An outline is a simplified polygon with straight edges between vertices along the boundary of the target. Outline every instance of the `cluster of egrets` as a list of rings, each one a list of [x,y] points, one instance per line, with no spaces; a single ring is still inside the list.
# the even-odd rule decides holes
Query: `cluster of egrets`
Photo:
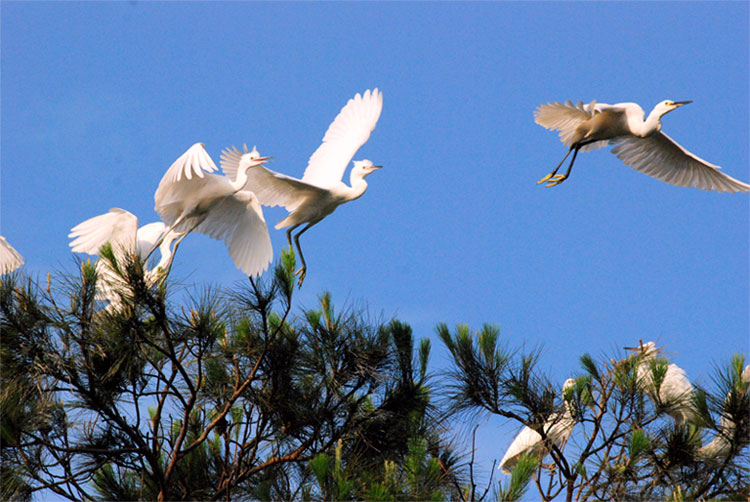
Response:
[[[344,203],[359,198],[368,189],[364,178],[379,167],[368,160],[354,161],[348,186],[341,181],[349,163],[374,130],[382,109],[382,94],[377,89],[354,95],[342,109],[328,129],[319,148],[312,154],[302,178],[298,179],[269,170],[264,165],[270,157],[261,157],[256,149],[240,151],[233,147],[222,152],[221,163],[224,176],[213,173],[218,170],[202,143],[195,144],[174,162],[164,175],[155,193],[155,209],[163,221],[139,227],[137,217],[118,207],[75,226],[70,234],[73,251],[96,255],[105,243],[113,245],[116,256],[134,252],[146,260],[158,246],[162,260],[147,274],[150,281],[162,280],[168,273],[177,248],[187,234],[196,231],[225,242],[236,266],[250,277],[262,274],[272,260],[272,248],[261,206],[283,206],[291,213],[274,227],[287,229],[287,239],[291,251],[293,231],[302,226],[293,238],[302,265],[296,272],[300,287],[308,269],[299,242],[301,235]],[[634,103],[605,104],[594,101],[588,104],[552,103],[540,106],[535,112],[535,122],[549,129],[559,131],[561,141],[570,148],[557,167],[538,182],[556,186],[568,178],[578,152],[614,145],[613,151],[626,165],[672,185],[725,192],[749,192],[750,186],[721,172],[719,166],[711,164],[690,153],[661,131],[661,116],[691,101],[666,101],[658,103],[647,117],[641,107]],[[24,264],[21,255],[0,236],[0,273],[9,273]],[[115,283],[101,286],[100,296],[109,300],[117,278],[101,264],[99,273]],[[572,151],[573,155],[565,174],[556,174]]]
[[[648,395],[678,423],[698,424],[697,413],[693,397],[694,389],[683,369],[672,363],[668,364],[666,371],[657,388],[652,369],[652,363],[656,358],[660,350],[653,341],[628,349],[636,352],[632,357],[637,357],[636,377],[638,385]],[[563,403],[562,413],[552,413],[541,427],[547,442],[537,430],[527,426],[517,434],[500,462],[499,467],[505,474],[510,474],[522,454],[529,454],[541,459],[548,454],[552,444],[562,452],[577,423],[568,400],[571,396],[570,391],[575,385],[575,379],[567,379],[562,388]],[[731,451],[731,441],[735,425],[731,417],[722,414],[718,431],[710,442],[702,446],[696,453],[700,457],[709,460],[722,461]],[[744,368],[738,384],[747,392],[750,381],[750,364]]]
[[[302,178],[298,179],[265,168],[270,157],[261,157],[257,150],[226,148],[221,155],[222,176],[201,142],[192,146],[172,164],[163,177],[155,193],[155,210],[163,220],[139,227],[137,217],[125,210],[116,208],[76,225],[69,234],[73,251],[97,255],[104,244],[109,243],[116,257],[134,253],[145,259],[158,247],[162,258],[145,276],[148,283],[162,280],[169,272],[177,248],[186,235],[196,231],[225,242],[231,258],[240,270],[251,277],[262,274],[272,260],[271,242],[261,206],[283,206],[291,214],[276,224],[275,229],[285,228],[290,250],[294,230],[303,226],[293,237],[302,266],[296,272],[300,287],[308,269],[299,242],[301,234],[330,214],[340,205],[361,197],[368,188],[364,178],[379,167],[368,160],[354,161],[348,186],[341,181],[347,166],[375,128],[382,109],[382,94],[377,89],[354,95],[342,109],[328,129],[319,148],[312,154]],[[721,172],[719,166],[711,164],[690,153],[661,131],[661,116],[691,101],[665,101],[656,105],[647,118],[641,107],[634,103],[550,103],[535,110],[535,121],[548,129],[559,131],[561,141],[570,148],[557,167],[538,182],[556,186],[568,178],[578,152],[614,145],[612,152],[628,166],[670,184],[722,192],[749,192],[750,186]],[[539,433],[527,427],[518,434],[499,465],[507,473],[522,452],[532,452],[544,456],[546,449]],[[657,395],[663,403],[682,401],[693,389],[683,370],[671,363]],[[575,423],[566,401],[563,413],[551,415],[544,426],[545,434],[562,450]],[[106,263],[100,260],[96,265],[99,276],[98,296],[116,307],[121,281]],[[21,255],[0,236],[0,274],[9,273],[24,264]],[[646,387],[653,386],[647,364],[657,353],[655,344],[650,342],[638,348],[642,360],[637,374]],[[705,453],[721,453],[729,447],[725,434],[720,434],[701,450]],[[673,416],[680,421],[689,421],[694,413],[690,407],[676,406]],[[572,151],[573,155],[565,174],[556,174]],[[732,429],[731,420],[722,418],[721,428]],[[575,382],[570,379],[565,382],[563,392]],[[750,381],[750,368],[746,368],[743,377]]]

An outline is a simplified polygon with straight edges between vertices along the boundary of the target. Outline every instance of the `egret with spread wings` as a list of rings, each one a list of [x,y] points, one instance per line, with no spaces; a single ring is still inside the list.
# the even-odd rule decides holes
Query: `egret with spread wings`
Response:
[[[69,244],[74,252],[85,253],[98,256],[102,246],[109,241],[116,259],[120,264],[126,255],[136,254],[141,257],[145,257],[160,237],[164,236],[159,247],[161,257],[157,265],[145,272],[145,280],[148,285],[154,284],[168,275],[178,243],[172,248],[171,244],[183,234],[171,231],[170,235],[165,235],[166,227],[162,221],[147,224],[138,228],[138,218],[128,211],[118,208],[113,208],[107,213],[93,217],[73,227],[68,237],[72,239]],[[111,308],[117,308],[121,303],[121,296],[126,290],[124,281],[113,269],[107,260],[98,259],[96,267],[98,277],[97,286],[97,298],[108,301]]]
[[[558,185],[568,178],[578,152],[595,149],[614,144],[612,151],[625,164],[638,171],[673,185],[725,192],[749,192],[750,186],[721,172],[720,167],[712,164],[689,152],[661,131],[661,116],[691,102],[665,100],[656,105],[646,118],[643,110],[637,103],[621,103],[610,105],[593,101],[589,104],[551,103],[538,107],[535,113],[535,122],[550,130],[558,130],[561,141],[570,148],[557,167],[537,183],[547,183],[547,187]],[[556,174],[571,151],[573,156],[565,174]]]
[[[364,194],[368,186],[364,178],[380,167],[367,160],[354,161],[350,176],[350,187],[341,181],[348,164],[359,149],[369,138],[376,125],[382,110],[382,95],[377,88],[372,91],[368,90],[361,95],[357,93],[342,109],[328,129],[319,148],[311,155],[302,179],[298,179],[275,172],[263,167],[250,170],[247,174],[246,188],[254,193],[262,204],[270,206],[284,206],[291,214],[276,224],[275,229],[289,227],[286,233],[290,249],[292,248],[292,232],[303,224],[302,229],[293,236],[302,266],[296,272],[300,287],[306,275],[306,265],[299,241],[301,235],[332,212],[340,205],[358,198]],[[222,171],[233,180],[240,172],[238,168],[246,157],[257,155],[257,151],[243,153],[234,148],[223,151],[221,158]]]
[[[156,210],[168,227],[166,234],[176,231],[184,233],[181,239],[195,230],[217,240],[223,240],[235,265],[244,273],[251,277],[260,275],[268,266],[272,259],[272,249],[267,227],[260,204],[253,192],[244,189],[249,171],[260,168],[269,158],[250,154],[243,156],[238,164],[235,177],[232,181],[228,177],[212,173],[218,169],[201,143],[196,143],[173,163],[162,178],[154,197]],[[153,248],[160,244],[160,239]]]

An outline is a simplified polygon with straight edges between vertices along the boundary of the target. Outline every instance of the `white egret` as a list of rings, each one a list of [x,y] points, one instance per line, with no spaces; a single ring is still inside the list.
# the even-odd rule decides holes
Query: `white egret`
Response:
[[[644,121],[644,110],[637,103],[621,103],[610,105],[594,101],[586,105],[579,102],[576,106],[569,101],[542,105],[535,110],[535,122],[550,130],[559,130],[561,141],[570,148],[557,167],[537,183],[548,182],[547,187],[558,185],[568,178],[578,152],[601,148],[610,144],[615,145],[611,152],[626,164],[636,170],[676,186],[731,192],[749,192],[750,186],[719,171],[720,167],[709,163],[689,152],[661,131],[661,116],[691,101],[676,101],[666,100],[658,103]],[[573,155],[565,175],[556,174],[571,151]]]
[[[691,421],[695,419],[695,412],[692,401],[693,387],[686,375],[685,371],[673,363],[669,363],[659,389],[655,389],[654,375],[652,364],[660,350],[653,341],[641,343],[639,347],[627,347],[626,349],[636,352],[635,356],[639,358],[637,370],[637,378],[639,383],[647,392],[655,403],[665,406],[669,415],[679,422]]]
[[[24,259],[6,240],[3,236],[0,236],[0,275],[7,274],[15,270],[24,264]]]
[[[372,91],[368,90],[361,95],[357,93],[341,110],[326,132],[322,143],[309,159],[307,167],[301,180],[278,173],[262,167],[248,171],[246,188],[253,191],[262,204],[270,206],[283,206],[291,213],[275,225],[276,229],[289,227],[286,233],[289,245],[292,250],[292,232],[301,225],[306,224],[294,237],[302,266],[296,271],[300,287],[306,274],[306,264],[299,242],[300,236],[311,227],[333,212],[339,205],[361,197],[368,188],[364,178],[381,166],[376,166],[369,160],[354,161],[350,176],[350,187],[341,181],[348,164],[359,149],[369,138],[376,125],[382,110],[382,95],[377,88]],[[246,149],[244,154],[233,147],[223,152],[221,158],[222,171],[232,179],[236,177],[243,159],[254,154]]]
[[[527,426],[517,434],[497,467],[505,474],[510,474],[521,455],[527,453],[537,456],[541,459],[547,455],[549,451],[541,435],[535,430]],[[571,434],[576,422],[572,415],[570,406],[565,397],[566,391],[575,385],[575,379],[567,379],[564,383],[562,392],[564,409],[562,413],[552,413],[542,427],[548,441],[555,445],[559,450],[563,450]]]
[[[73,227],[68,237],[73,240],[68,245],[76,252],[98,255],[101,247],[108,242],[112,245],[113,252],[119,263],[127,255],[136,254],[144,258],[160,237],[164,235],[167,226],[162,222],[155,222],[138,227],[138,218],[128,211],[118,208],[112,208],[109,212],[89,219]],[[96,265],[96,269],[99,279],[97,286],[97,298],[109,301],[114,308],[120,304],[120,297],[118,293],[124,286],[122,279],[112,270],[108,261],[99,259]],[[150,285],[164,278],[168,275],[179,241],[172,250],[171,243],[184,234],[172,231],[169,236],[164,236],[159,247],[161,256],[159,263],[145,273],[146,283]]]
[[[167,232],[178,231],[186,234],[196,231],[225,242],[234,264],[248,276],[259,276],[272,260],[272,247],[262,209],[255,195],[250,190],[243,190],[249,171],[260,168],[269,158],[249,155],[243,156],[238,166],[235,180],[231,181],[225,176],[210,173],[218,169],[201,143],[196,143],[174,162],[162,178],[154,197],[156,211],[168,226]]]
[[[731,452],[731,439],[734,435],[736,425],[730,416],[723,411],[721,415],[719,429],[711,442],[703,446],[698,450],[697,455],[703,458],[720,462],[724,460]],[[735,391],[744,395],[750,392],[750,364],[743,369]],[[725,404],[730,400],[732,391],[726,395]]]

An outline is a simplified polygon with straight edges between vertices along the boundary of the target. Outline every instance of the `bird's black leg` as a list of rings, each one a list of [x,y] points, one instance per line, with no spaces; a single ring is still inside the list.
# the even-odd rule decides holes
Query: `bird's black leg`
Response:
[[[306,264],[300,245],[299,240],[301,235],[307,230],[315,224],[311,222],[307,224],[304,228],[295,235],[294,239],[300,258],[301,263],[301,267],[295,272],[295,275],[298,275],[298,287],[302,288],[301,287],[303,281],[306,275]]]
[[[555,176],[557,172],[560,168],[571,152],[575,147],[576,146],[571,146],[568,151],[555,169],[546,176],[538,181],[537,184],[540,184],[548,181]]]
[[[574,162],[580,149],[584,144],[578,144],[574,149],[574,153],[572,158],[564,175],[556,175],[551,178],[546,186],[549,187],[555,186],[561,183],[566,180],[569,176]]]

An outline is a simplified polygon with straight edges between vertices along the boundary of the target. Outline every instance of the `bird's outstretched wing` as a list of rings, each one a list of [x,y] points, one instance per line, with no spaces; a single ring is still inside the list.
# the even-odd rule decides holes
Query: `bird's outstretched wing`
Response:
[[[154,196],[157,205],[170,202],[170,193],[176,184],[184,180],[190,180],[194,178],[203,178],[206,172],[212,173],[218,169],[202,143],[196,143],[177,159],[174,162],[166,172],[162,178]]]
[[[247,173],[248,179],[244,189],[253,192],[260,203],[269,206],[282,206],[292,213],[310,195],[319,194],[325,190],[309,184],[301,180],[272,171],[261,165],[249,169]],[[221,166],[224,173],[232,180],[236,179],[236,175],[242,154],[235,146],[224,150],[221,155]]]
[[[228,247],[229,254],[236,266],[244,273],[250,276],[258,276],[267,268],[272,259],[272,247],[267,227],[260,204],[251,191],[240,191],[232,196],[226,198],[211,210],[205,220],[195,229],[212,238],[223,241]]]
[[[750,191],[750,186],[721,172],[720,167],[709,163],[686,150],[668,136],[661,131],[645,138],[632,136],[616,138],[611,142],[617,145],[611,150],[623,163],[638,171],[670,184],[683,187],[693,187],[705,190],[714,190],[720,192],[746,192]]]
[[[24,260],[20,254],[8,243],[4,237],[0,236],[0,274],[7,274],[15,270],[24,264]]]
[[[340,182],[349,163],[357,151],[369,138],[376,125],[382,110],[382,94],[377,88],[371,91],[367,89],[362,96],[358,93],[343,107],[324,135],[323,142],[311,156],[301,181],[323,188],[328,188]]]
[[[73,239],[69,244],[73,252],[85,253],[98,256],[101,246],[108,242],[112,244],[113,248],[131,251],[135,250],[138,221],[137,217],[128,211],[118,208],[112,208],[109,212],[89,219],[73,227],[68,237]]]
[[[524,453],[537,454],[543,450],[543,443],[540,434],[529,427],[524,427],[516,436],[503,457],[498,466],[504,474],[511,474],[512,469],[518,461],[518,457]]]
[[[534,112],[535,122],[549,130],[558,130],[561,141],[570,148],[578,125],[594,116],[594,114],[612,106],[602,103],[596,103],[595,100],[588,104],[584,104],[580,101],[574,105],[569,99],[564,103],[555,102],[539,106]],[[599,141],[584,146],[579,149],[583,152],[598,149],[608,145],[608,141]]]

